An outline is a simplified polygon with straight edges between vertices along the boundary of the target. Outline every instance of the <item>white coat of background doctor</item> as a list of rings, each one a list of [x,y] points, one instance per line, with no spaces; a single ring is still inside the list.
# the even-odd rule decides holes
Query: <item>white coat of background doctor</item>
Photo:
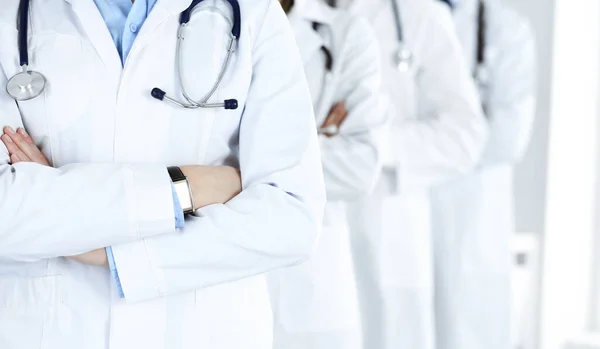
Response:
[[[489,126],[489,140],[481,161],[475,172],[436,188],[432,193],[432,217],[435,248],[436,320],[438,349],[509,349],[511,345],[511,289],[510,284],[512,265],[511,243],[515,235],[513,173],[514,167],[525,153],[531,134],[535,110],[535,87],[536,73],[534,36],[528,21],[498,0],[459,0],[455,6],[454,19],[459,37],[465,50],[467,62],[472,72],[480,71],[479,85],[480,99],[485,111]],[[480,46],[483,60],[482,65],[478,70],[478,53]],[[480,32],[484,41],[477,40]],[[480,22],[480,9],[483,15]]]
[[[349,208],[349,222],[352,233],[353,252],[360,299],[366,349],[394,349],[401,348],[430,349],[434,347],[433,288],[429,190],[431,186],[465,175],[474,168],[483,150],[487,134],[487,126],[477,97],[477,93],[455,32],[448,6],[437,1],[423,0],[338,0],[338,6],[348,7],[355,13],[366,16],[374,28],[381,46],[384,80],[384,88],[391,105],[392,126],[384,152],[384,167],[381,178],[373,194],[355,202]],[[413,56],[412,68],[405,73],[397,69],[394,58],[399,47],[398,36],[392,6],[398,6],[405,44]]]
[[[269,276],[275,319],[274,349],[357,349],[362,347],[358,304],[345,209],[347,201],[370,192],[373,188],[381,169],[380,138],[387,125],[387,114],[382,110],[381,95],[381,66],[376,38],[367,21],[314,0],[282,1],[294,30],[314,104],[317,124],[321,129],[333,124],[340,126],[337,134],[321,134],[320,141],[322,160],[327,196],[327,202],[321,237],[315,253],[310,261],[299,266],[274,272]]]
[[[241,107],[237,110],[209,109],[186,110],[153,99],[149,92],[158,84],[174,95],[182,94],[175,67],[179,14],[191,4],[189,0],[159,0],[142,27],[124,66],[95,3],[87,0],[31,1],[29,38],[30,68],[44,74],[49,81],[45,93],[32,100],[17,103],[4,92],[0,92],[0,125],[5,126],[0,149],[0,347],[8,349],[58,348],[65,349],[156,349],[237,348],[267,349],[272,347],[272,315],[265,272],[304,261],[312,251],[323,219],[324,189],[314,115],[300,57],[288,22],[277,0],[240,0],[243,27],[232,65],[216,95],[217,99],[237,98]],[[231,30],[231,8],[224,0],[206,0],[197,7],[186,29],[186,41],[182,56],[183,81],[191,95],[200,99],[215,82],[224,60]],[[19,0],[3,0],[0,15],[0,86],[5,86],[8,78],[19,72],[16,22]],[[188,175],[199,210],[187,218],[183,229],[175,230],[171,180],[166,170],[168,165],[190,165]],[[90,260],[64,258],[107,247],[112,246],[125,298],[119,298],[115,281],[105,267],[88,265]],[[242,191],[230,201],[212,198],[216,189],[225,187],[221,164],[240,169]],[[41,165],[47,158],[51,166]]]

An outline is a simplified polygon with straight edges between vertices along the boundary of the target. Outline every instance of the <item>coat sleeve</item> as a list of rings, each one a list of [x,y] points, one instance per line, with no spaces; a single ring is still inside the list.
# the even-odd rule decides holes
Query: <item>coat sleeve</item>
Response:
[[[471,74],[466,65],[449,11],[443,4],[434,4],[440,6],[432,9],[432,13],[427,14],[420,37],[420,45],[414,49],[421,56],[416,78],[421,106],[426,106],[427,111],[418,118],[394,126],[392,139],[397,173],[397,186],[400,191],[416,188],[436,185],[469,172],[478,164],[487,139],[487,124],[482,111]]]
[[[497,45],[498,57],[490,68],[490,83],[486,108],[490,126],[489,142],[482,158],[481,166],[488,166],[498,164],[514,164],[521,160],[527,148],[531,135],[535,114],[536,69],[535,64],[535,41],[533,33],[528,23],[515,15],[512,20],[504,21],[505,32],[501,34]]]
[[[344,41],[347,45],[342,53],[341,61],[340,86],[341,93],[336,93],[336,97],[345,101],[349,113],[337,136],[329,138],[321,135],[321,147],[323,168],[328,200],[349,200],[365,194],[371,191],[381,170],[381,148],[379,141],[382,132],[386,127],[387,114],[383,111],[380,97],[381,87],[381,66],[377,41],[373,31],[365,20],[353,16],[347,28],[346,38]]]
[[[225,205],[214,205],[203,208],[186,221],[185,228],[176,233],[113,247],[113,252],[123,291],[128,302],[142,301],[166,295],[193,290],[249,277],[304,261],[313,251],[322,221],[325,201],[325,193],[316,128],[310,97],[299,54],[290,27],[278,1],[272,0],[264,3],[268,5],[262,26],[252,50],[253,64],[253,76],[240,127],[239,159],[243,186],[243,192]]]
[[[0,260],[11,261],[32,262],[42,259],[73,255],[110,245],[137,241],[143,238],[175,230],[170,179],[164,166],[136,166],[105,164],[74,164],[58,168],[53,168],[32,163],[10,164],[8,151],[0,142]],[[14,129],[23,126],[17,104],[3,91],[0,95],[0,128],[10,126]],[[0,65],[0,86],[6,86],[7,76]]]

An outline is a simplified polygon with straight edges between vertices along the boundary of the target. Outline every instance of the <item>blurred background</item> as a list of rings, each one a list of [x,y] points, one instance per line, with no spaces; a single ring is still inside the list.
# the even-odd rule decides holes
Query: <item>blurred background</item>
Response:
[[[593,0],[503,0],[531,20],[537,38],[539,74],[537,116],[532,140],[525,160],[518,167],[515,191],[516,199],[516,218],[518,235],[514,243],[515,257],[514,288],[515,348],[524,349],[595,349],[600,347],[600,222],[597,215],[600,193],[597,179],[600,160],[598,149],[598,136],[600,57],[600,2]]]

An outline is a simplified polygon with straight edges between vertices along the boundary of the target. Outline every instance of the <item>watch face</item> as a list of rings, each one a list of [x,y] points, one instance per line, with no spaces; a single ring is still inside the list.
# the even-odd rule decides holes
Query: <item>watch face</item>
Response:
[[[180,204],[184,212],[188,212],[193,210],[191,197],[189,188],[187,180],[182,180],[173,183],[176,192],[180,202]]]

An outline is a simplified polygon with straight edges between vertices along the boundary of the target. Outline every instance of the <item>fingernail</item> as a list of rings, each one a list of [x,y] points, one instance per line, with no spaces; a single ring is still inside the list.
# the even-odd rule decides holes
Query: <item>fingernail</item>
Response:
[[[6,131],[7,130],[9,134],[15,134],[15,132],[13,128],[9,126],[10,127],[6,127]]]
[[[17,131],[24,137],[28,137],[28,135],[25,129],[23,128],[19,128]]]

